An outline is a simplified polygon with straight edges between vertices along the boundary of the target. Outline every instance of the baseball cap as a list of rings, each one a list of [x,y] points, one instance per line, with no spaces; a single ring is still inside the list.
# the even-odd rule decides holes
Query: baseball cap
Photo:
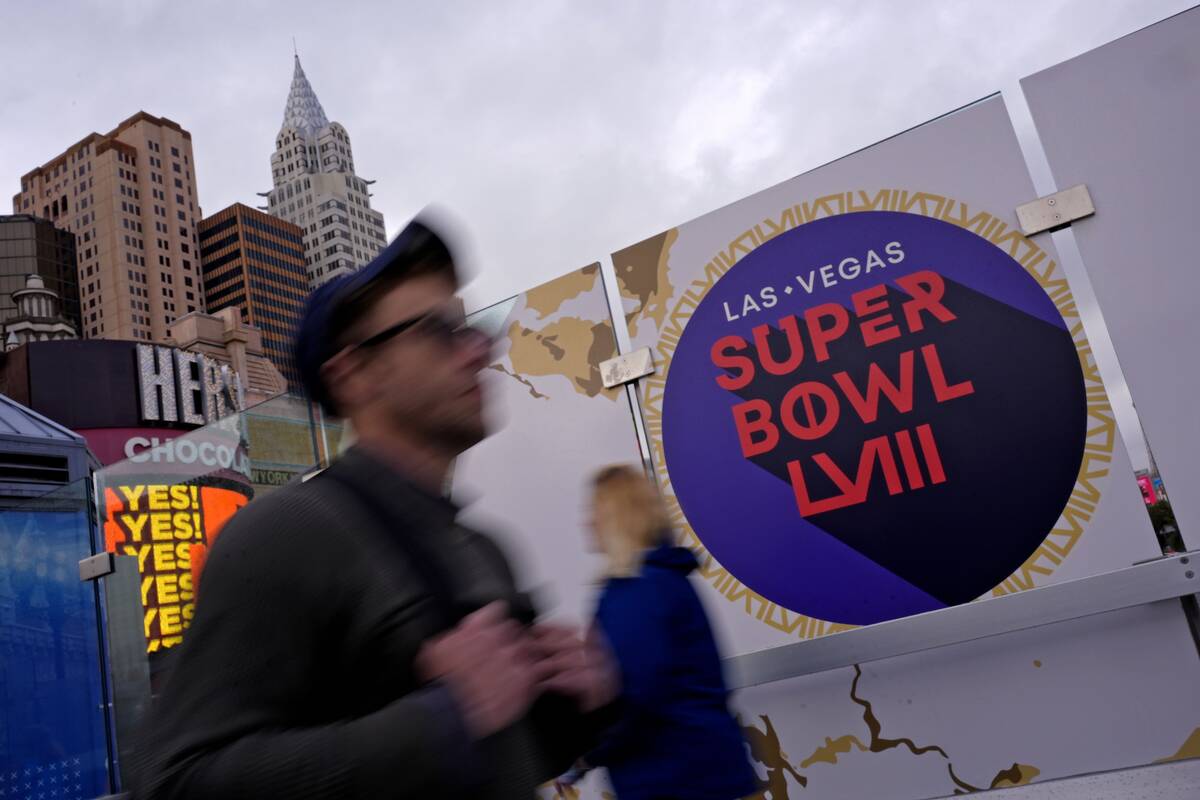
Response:
[[[383,251],[357,272],[341,276],[324,284],[309,295],[301,321],[296,330],[293,355],[306,394],[331,414],[337,414],[332,399],[321,377],[321,367],[338,352],[340,337],[349,321],[340,312],[350,301],[355,301],[376,290],[386,281],[393,281],[423,265],[435,264],[457,282],[453,255],[445,240],[424,220],[418,218],[411,221]]]

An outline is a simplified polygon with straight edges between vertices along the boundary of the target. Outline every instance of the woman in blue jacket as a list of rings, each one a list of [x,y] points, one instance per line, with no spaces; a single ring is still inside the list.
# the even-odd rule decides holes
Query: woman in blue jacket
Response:
[[[593,544],[608,560],[608,576],[598,602],[595,623],[608,642],[619,666],[622,685],[622,716],[572,777],[591,767],[606,767],[619,800],[734,800],[757,792],[757,780],[749,763],[743,736],[727,705],[728,696],[711,627],[688,576],[698,565],[690,550],[675,546],[667,513],[660,496],[641,471],[627,466],[612,466],[599,472],[593,481]]]

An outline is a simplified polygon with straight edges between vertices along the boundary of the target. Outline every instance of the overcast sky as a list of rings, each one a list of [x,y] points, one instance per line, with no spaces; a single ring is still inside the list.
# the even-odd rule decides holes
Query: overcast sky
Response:
[[[480,274],[467,293],[472,307],[499,300],[662,230],[998,90],[1014,91],[1018,79],[1182,10],[1194,0],[1018,0],[919,2],[786,2],[638,1],[408,2],[173,2],[148,0],[0,1],[4,80],[0,82],[0,207],[7,211],[21,175],[92,131],[104,132],[139,109],[176,120],[192,133],[200,201],[207,215],[237,201],[256,206],[271,183],[269,164],[292,73],[292,36],[326,114],[349,129],[360,176],[375,180],[373,205],[385,215],[389,236],[424,205],[438,202],[467,224]]]

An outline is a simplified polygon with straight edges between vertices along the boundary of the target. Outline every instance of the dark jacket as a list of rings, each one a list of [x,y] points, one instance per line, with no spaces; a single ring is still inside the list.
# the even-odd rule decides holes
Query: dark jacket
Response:
[[[603,588],[595,618],[607,638],[620,665],[624,705],[622,719],[586,758],[591,765],[606,766],[619,800],[667,798],[678,800],[731,800],[753,794],[758,788],[740,729],[727,707],[727,692],[713,635],[701,603],[687,576],[698,565],[690,550],[665,545],[649,552],[638,577],[610,579]]]
[[[137,798],[403,798],[414,797],[532,798],[537,785],[554,776],[595,742],[587,722],[564,697],[544,696],[525,719],[482,742],[471,742],[450,692],[440,685],[423,685],[414,677],[414,657],[422,643],[495,598],[528,611],[527,600],[516,592],[508,563],[491,539],[455,524],[456,509],[442,498],[427,494],[357,448],[307,484],[288,486],[250,504],[231,521],[212,548],[199,588],[196,612],[139,752]],[[423,557],[416,562],[391,537],[412,537]],[[451,584],[447,593],[456,608],[449,614],[434,587],[440,580]]]

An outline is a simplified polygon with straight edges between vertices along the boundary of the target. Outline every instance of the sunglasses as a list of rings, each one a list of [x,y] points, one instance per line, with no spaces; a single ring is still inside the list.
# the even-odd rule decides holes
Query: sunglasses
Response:
[[[470,327],[462,317],[445,310],[435,310],[397,323],[355,345],[355,349],[372,349],[407,331],[411,331],[420,335],[437,341],[449,347],[477,343],[491,346],[492,338],[478,329]]]

